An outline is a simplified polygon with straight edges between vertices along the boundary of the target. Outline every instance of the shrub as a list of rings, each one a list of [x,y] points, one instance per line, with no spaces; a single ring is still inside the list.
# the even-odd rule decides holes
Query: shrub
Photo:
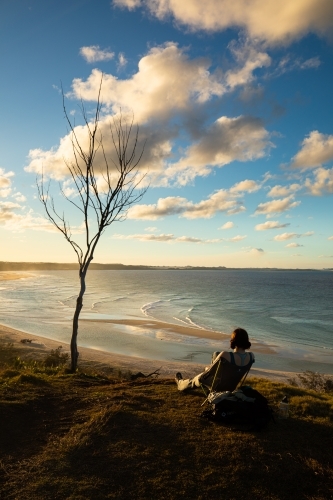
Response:
[[[304,387],[304,388],[313,390],[317,392],[324,393],[333,393],[333,378],[319,373],[307,370],[301,374],[297,374],[297,376],[293,378],[288,381],[291,385]]]
[[[54,349],[53,348],[44,361],[45,368],[46,367],[55,367],[62,366],[67,362],[69,358],[69,354],[67,353],[63,353],[61,352],[62,346],[57,347],[59,348]]]

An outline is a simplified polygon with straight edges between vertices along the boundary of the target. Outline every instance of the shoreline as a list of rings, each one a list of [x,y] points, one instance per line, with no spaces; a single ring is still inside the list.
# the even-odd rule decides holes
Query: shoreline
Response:
[[[118,369],[149,373],[161,367],[161,376],[173,376],[179,369],[187,379],[202,371],[210,362],[211,353],[216,350],[228,350],[230,333],[206,328],[178,320],[181,324],[162,321],[148,315],[127,314],[113,315],[84,312],[80,318],[80,334],[78,340],[80,355],[79,362],[81,366],[99,364],[105,368],[116,365]],[[258,355],[259,367],[255,364],[251,371],[253,375],[284,379],[292,377],[306,370],[311,370],[332,375],[333,366],[329,362],[327,351],[319,353],[318,349],[307,350],[301,346],[286,346],[252,338],[251,339],[253,353]],[[5,325],[0,324],[0,337],[11,335],[11,341],[24,350],[24,356],[45,356],[47,351],[63,345],[65,351],[69,352],[69,343],[71,335],[71,325],[67,322],[63,322],[63,327],[59,327],[60,317],[53,330],[51,321],[43,328],[28,326],[24,321],[10,322]],[[33,272],[0,272],[0,283],[15,280],[28,280],[34,276]],[[26,345],[19,342],[23,338],[37,339],[33,346],[29,341]],[[189,355],[185,344],[194,345]],[[98,332],[97,342],[90,332]],[[46,323],[41,316],[41,324]],[[109,334],[112,342],[107,341]],[[36,321],[40,317],[37,311]],[[161,350],[158,344],[164,345]],[[5,316],[2,320],[6,323]],[[50,334],[50,338],[44,336]]]
[[[165,378],[173,377],[177,371],[181,371],[185,379],[189,378],[203,371],[205,367],[204,364],[146,359],[132,356],[128,356],[90,348],[78,346],[80,354],[78,363],[81,368],[111,372],[118,369],[122,371],[141,372],[147,374],[159,369],[159,375]],[[18,330],[0,324],[0,336],[2,341],[6,343],[13,343],[15,349],[19,351],[19,355],[27,359],[33,359],[42,360],[51,349],[55,349],[62,345],[64,352],[69,352],[69,344],[59,341],[36,335],[28,334]],[[261,377],[286,383],[288,379],[295,376],[297,372],[280,371],[274,370],[256,368],[252,368],[248,377]],[[28,339],[32,342],[21,343],[22,339]]]

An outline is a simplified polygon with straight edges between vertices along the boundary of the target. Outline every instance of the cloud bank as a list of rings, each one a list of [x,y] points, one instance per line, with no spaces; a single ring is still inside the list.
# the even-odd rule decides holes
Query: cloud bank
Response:
[[[144,205],[144,204],[131,207],[128,212],[128,219],[135,219],[156,220],[168,216],[177,215],[188,219],[207,218],[213,217],[216,213],[225,212],[228,214],[235,214],[245,211],[245,208],[238,198],[232,195],[226,190],[219,190],[211,195],[208,199],[194,203],[182,197],[172,197],[160,198],[156,204]]]
[[[333,5],[331,0],[283,0],[278,1],[274,0],[236,0],[206,0],[203,4],[202,0],[187,0],[183,2],[176,0],[113,0],[113,5],[131,10],[139,7],[143,7],[148,10],[150,14],[162,20],[172,17],[179,24],[185,25],[193,30],[204,30],[209,32],[220,31],[230,28],[243,28],[251,38],[263,40],[271,44],[287,43],[308,33],[316,33],[320,35],[329,34],[333,24]]]
[[[183,236],[177,237],[173,234],[162,234],[158,235],[150,234],[138,234],[126,235],[116,234],[112,236],[113,239],[126,240],[137,240],[147,242],[147,241],[151,242],[151,241],[155,242],[180,243],[188,243],[205,244],[209,244],[218,243],[222,241],[221,239],[202,239],[193,237]]]
[[[130,120],[133,115],[140,128],[138,146],[138,152],[146,144],[139,168],[145,172],[149,169],[149,181],[151,186],[185,185],[198,176],[208,175],[213,168],[222,167],[236,160],[243,162],[251,161],[264,157],[272,146],[268,132],[260,120],[250,116],[242,116],[233,117],[221,116],[212,123],[206,123],[205,105],[231,91],[237,86],[253,80],[253,71],[262,64],[269,64],[269,57],[252,47],[246,47],[242,56],[236,55],[236,66],[225,73],[210,70],[210,61],[206,58],[198,58],[190,59],[185,49],[179,48],[177,44],[169,42],[161,46],[151,48],[139,62],[138,71],[128,78],[121,79],[111,74],[102,75],[101,71],[94,69],[86,80],[73,79],[71,98],[95,102],[103,76],[101,97],[105,113],[100,122],[100,134],[106,138],[113,117],[118,115],[121,108],[124,120]],[[66,135],[60,141],[59,146],[50,150],[32,149],[29,153],[29,163],[26,170],[30,172],[41,172],[42,166],[45,175],[61,180],[68,174],[64,159],[70,162],[74,160],[70,135]],[[84,126],[77,125],[74,130],[83,149],[88,149],[89,137]],[[183,151],[176,150],[176,141],[180,136],[188,142]],[[96,156],[97,170],[103,171],[103,155],[101,149]],[[107,156],[111,158],[113,154],[112,141],[104,142]],[[239,45],[231,50],[236,54],[241,50]],[[90,57],[95,57],[97,53],[95,47]]]

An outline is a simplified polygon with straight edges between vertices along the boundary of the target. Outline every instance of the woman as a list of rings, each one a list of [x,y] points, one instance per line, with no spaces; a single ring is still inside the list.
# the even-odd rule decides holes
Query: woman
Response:
[[[250,352],[245,351],[251,347],[247,331],[241,328],[237,328],[232,333],[230,341],[230,346],[233,352],[221,351],[223,352],[214,352],[212,356],[212,362],[210,366],[205,369],[209,370],[222,358],[226,359],[227,361],[243,368],[250,367],[254,361],[254,355]],[[207,372],[205,371],[191,379],[183,379],[180,371],[176,375],[176,381],[179,391],[200,387],[201,383],[200,378]]]

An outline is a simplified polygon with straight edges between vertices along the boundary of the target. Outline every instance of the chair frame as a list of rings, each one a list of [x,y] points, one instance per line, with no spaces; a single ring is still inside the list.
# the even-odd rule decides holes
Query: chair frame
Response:
[[[206,397],[205,401],[203,402],[201,406],[205,404],[207,400],[209,395],[214,391],[221,379],[223,375],[223,365],[228,364],[236,368],[240,369],[243,367],[236,365],[232,364],[224,358],[220,358],[217,363],[212,383],[209,385],[200,382],[200,387],[204,393]],[[254,362],[254,359],[251,355],[251,361],[247,370],[241,376],[239,380],[236,384],[230,385],[231,392],[232,391],[236,390],[237,387],[241,387],[244,383],[247,376]],[[202,375],[207,377],[209,370],[215,365],[213,364],[211,368],[205,373]],[[208,389],[208,391],[205,390]]]

